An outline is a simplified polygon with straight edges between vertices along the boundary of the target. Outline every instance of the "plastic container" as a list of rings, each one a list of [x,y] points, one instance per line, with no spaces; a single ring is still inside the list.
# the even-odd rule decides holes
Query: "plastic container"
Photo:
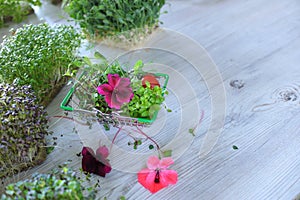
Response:
[[[75,83],[64,98],[60,105],[60,108],[64,110],[64,111],[84,113],[95,116],[100,123],[105,124],[109,124],[114,126],[118,125],[139,126],[151,125],[156,119],[158,114],[158,111],[156,111],[151,119],[145,118],[134,118],[120,115],[118,112],[113,112],[108,114],[106,113],[101,112],[100,110],[96,109],[87,110],[79,108],[74,108],[69,105],[70,102],[73,97],[77,87],[80,84],[76,83]],[[160,83],[162,87],[163,93],[163,95],[165,91],[168,83],[169,77],[167,74],[159,73],[154,73],[153,75],[157,78]]]

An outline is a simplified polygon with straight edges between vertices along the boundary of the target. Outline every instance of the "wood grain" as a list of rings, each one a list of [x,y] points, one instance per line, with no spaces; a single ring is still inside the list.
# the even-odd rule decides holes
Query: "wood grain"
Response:
[[[172,168],[178,171],[179,179],[177,184],[152,195],[138,183],[135,174],[115,170],[104,179],[96,177],[94,179],[100,179],[101,187],[99,198],[105,196],[109,199],[117,199],[123,195],[128,199],[265,199],[294,199],[300,191],[300,134],[299,130],[300,108],[300,73],[299,69],[300,57],[300,2],[296,0],[275,0],[271,1],[263,0],[242,1],[234,0],[172,0],[164,8],[170,13],[160,16],[163,23],[162,27],[177,31],[193,39],[205,48],[216,64],[223,80],[222,85],[225,89],[226,95],[226,114],[223,132],[213,149],[207,156],[199,158],[198,153],[202,142],[209,127],[212,113],[211,102],[211,97],[202,79],[194,75],[193,68],[185,68],[185,62],[173,62],[171,57],[158,57],[172,65],[178,64],[178,70],[184,73],[195,89],[200,107],[206,112],[203,121],[197,132],[193,142],[184,154],[178,158]],[[74,122],[52,118],[50,128],[58,138],[57,147],[42,165],[20,175],[21,178],[27,177],[35,171],[46,172],[58,164],[62,163],[68,159],[72,159],[71,166],[80,167],[81,159],[75,155],[80,151],[82,146],[80,138],[73,132]],[[61,19],[57,13],[61,13],[59,8],[51,5],[51,11],[41,12],[50,8],[46,3],[37,15],[52,23],[66,23],[66,19]],[[67,86],[47,108],[51,116],[64,114],[58,107],[67,90]],[[126,51],[96,44],[95,48],[111,59]],[[146,42],[144,46],[167,42],[158,35],[162,33],[157,32],[155,37]],[[184,47],[187,54],[195,56],[193,50],[179,40],[177,45]],[[94,51],[85,51],[83,47],[82,52],[88,55]],[[237,146],[239,150],[232,150],[233,145]],[[7,29],[0,29],[2,35]]]

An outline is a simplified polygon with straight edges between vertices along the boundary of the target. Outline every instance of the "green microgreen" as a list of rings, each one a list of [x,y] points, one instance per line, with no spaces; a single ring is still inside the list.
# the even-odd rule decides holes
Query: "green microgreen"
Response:
[[[65,7],[66,12],[77,22],[78,22],[85,33],[87,34],[88,38],[94,39],[96,38],[101,39],[116,35],[116,38],[122,40],[126,39],[132,42],[136,38],[137,40],[145,34],[151,32],[154,27],[158,25],[162,6],[165,4],[165,0],[146,0],[148,1],[140,0],[97,0],[93,1],[85,0],[71,0]]]
[[[53,152],[55,148],[55,146],[50,146],[46,148],[47,155],[48,154],[49,154]]]
[[[77,49],[80,45],[81,41],[81,37],[72,26],[61,25],[51,26],[45,23],[37,25],[25,25],[21,28],[12,31],[12,35],[5,38],[0,47],[0,80],[9,83],[15,82],[21,85],[31,85],[35,91],[39,101],[46,105],[57,90],[68,80],[62,75],[67,74],[72,74],[80,62],[75,55]]]
[[[195,132],[194,134],[195,129],[194,128],[190,128],[189,131],[189,133],[193,135],[194,136],[195,136]]]
[[[97,183],[92,186],[86,188],[84,185],[84,180],[81,180],[72,169],[67,167],[67,165],[61,165],[58,169],[54,169],[51,173],[45,174],[41,174],[35,173],[32,178],[17,182],[9,185],[5,188],[5,192],[1,197],[2,200],[23,199],[38,199],[36,200],[49,199],[58,200],[63,199],[67,200],[80,199],[95,199],[99,183]]]
[[[0,27],[4,26],[5,23],[11,20],[15,22],[21,22],[25,16],[29,14],[30,13],[32,9],[30,5],[39,6],[41,5],[41,1],[39,0],[0,0],[0,11],[1,9],[0,16]]]
[[[172,155],[172,150],[166,150],[162,152],[162,156],[165,157],[171,157]]]
[[[235,145],[232,146],[233,150],[238,150],[239,148]]]
[[[47,130],[48,128],[48,116],[42,105],[41,107],[37,101],[33,91],[30,86],[18,86],[15,84],[10,85],[8,84],[0,84],[0,147],[1,145],[0,152],[0,177],[9,175],[35,165],[44,160],[46,156],[46,148],[42,148],[45,146],[45,140],[44,136],[50,134]]]

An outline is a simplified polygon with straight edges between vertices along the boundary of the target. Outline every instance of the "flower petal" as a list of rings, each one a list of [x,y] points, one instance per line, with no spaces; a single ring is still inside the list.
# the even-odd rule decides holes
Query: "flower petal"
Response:
[[[160,161],[158,157],[156,156],[150,156],[148,159],[147,163],[147,167],[151,170],[155,170],[160,167],[159,166]]]
[[[119,92],[116,93],[116,97],[119,102],[126,103],[130,102],[133,93],[131,88],[124,88],[123,90],[123,88],[117,91]]]
[[[131,100],[134,96],[134,93],[132,93],[130,97]]]
[[[108,84],[103,84],[97,87],[97,89],[98,93],[102,95],[107,95],[112,93],[113,89],[113,87]]]
[[[117,74],[108,74],[108,81],[109,85],[113,87],[113,88],[119,83],[120,79],[119,75]]]
[[[106,151],[107,148],[104,146],[97,149],[96,156],[95,155],[92,149],[88,147],[83,147],[82,152],[83,157],[82,160],[82,167],[83,171],[96,174],[100,176],[105,177],[106,173],[108,173],[111,171],[111,167],[108,161],[104,156],[109,156],[105,154],[108,153],[108,150]]]
[[[110,172],[112,169],[110,165],[105,165],[104,169],[105,173],[110,173]]]
[[[130,87],[131,82],[129,78],[120,78],[120,79],[117,85],[115,85],[115,87],[122,88],[126,88]]]
[[[112,108],[112,93],[105,95],[105,100],[109,107]]]
[[[138,181],[141,185],[147,189],[152,193],[155,193],[163,188],[168,186],[168,182],[164,181],[155,182],[156,172],[148,169],[142,169],[138,174]]]
[[[115,93],[112,93],[111,98],[110,97],[109,102],[106,100],[110,108],[120,109],[123,104],[124,103],[122,103],[118,101]]]
[[[160,86],[159,82],[155,76],[151,74],[149,74],[145,75],[142,79],[142,85],[143,87],[147,87],[146,81],[147,82],[149,82],[150,86],[151,90],[152,89],[156,86],[160,87]]]
[[[172,170],[164,169],[160,169],[160,167],[166,168],[173,163],[173,162],[172,158],[164,158],[161,160],[156,156],[150,156],[147,163],[148,168],[142,170],[138,172],[138,182],[152,193],[156,193],[158,191],[171,184],[176,184],[177,182],[178,176],[176,171]]]
[[[89,172],[90,173],[94,173],[96,172],[97,162],[96,158],[94,157],[94,153],[92,149],[88,147],[83,147],[82,152],[83,157],[82,160],[82,167],[83,171]]]
[[[163,158],[161,159],[159,164],[159,168],[164,169],[168,168],[168,167],[174,163],[173,159],[170,157],[165,157],[167,158]]]
[[[82,167],[83,171],[91,173],[95,173],[96,172],[97,162],[95,158],[91,156],[85,156],[87,157],[83,157],[82,160]]]
[[[104,157],[105,158],[107,158],[109,154],[109,151],[107,147],[105,146],[100,146],[96,151],[96,155],[100,155]]]
[[[160,173],[160,182],[161,182],[168,185],[171,184],[175,184],[177,183],[178,175],[176,171],[174,170],[161,170]]]
[[[109,173],[111,171],[111,167],[107,161],[107,163],[103,163],[98,161],[96,167],[97,165],[97,170],[95,174],[99,175],[100,176],[105,177],[106,173]]]
[[[86,156],[92,155],[91,156],[95,157],[94,151],[89,147],[83,147],[82,152],[81,153],[83,157]]]
[[[142,169],[142,170],[138,172],[138,181],[141,185],[147,189],[152,193],[156,193],[154,192],[159,191],[154,188],[155,183],[154,181],[156,173],[155,171],[152,171],[148,169]]]

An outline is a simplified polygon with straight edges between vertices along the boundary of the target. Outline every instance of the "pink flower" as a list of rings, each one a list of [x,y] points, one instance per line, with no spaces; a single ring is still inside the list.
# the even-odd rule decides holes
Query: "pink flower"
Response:
[[[171,157],[161,159],[161,160],[156,156],[152,156],[148,158],[147,167],[149,168],[142,169],[142,170],[138,172],[138,182],[142,185],[152,193],[155,193],[171,184],[176,184],[178,175],[176,171],[167,169],[170,165],[174,163],[174,162]]]
[[[97,149],[96,154],[94,152],[91,148],[87,147],[83,147],[82,152],[82,157],[83,155],[82,162],[82,167],[83,171],[96,174],[100,176],[105,177],[106,173],[108,173],[111,171],[111,167],[107,159],[109,153],[107,147],[103,146],[102,146]]]
[[[133,96],[133,92],[131,87],[130,86],[130,79],[128,78],[120,78],[118,74],[108,74],[108,84],[104,84],[100,85],[97,89],[99,94],[103,95],[105,96],[105,100],[110,108],[120,109],[123,104],[126,103],[130,102]]]

